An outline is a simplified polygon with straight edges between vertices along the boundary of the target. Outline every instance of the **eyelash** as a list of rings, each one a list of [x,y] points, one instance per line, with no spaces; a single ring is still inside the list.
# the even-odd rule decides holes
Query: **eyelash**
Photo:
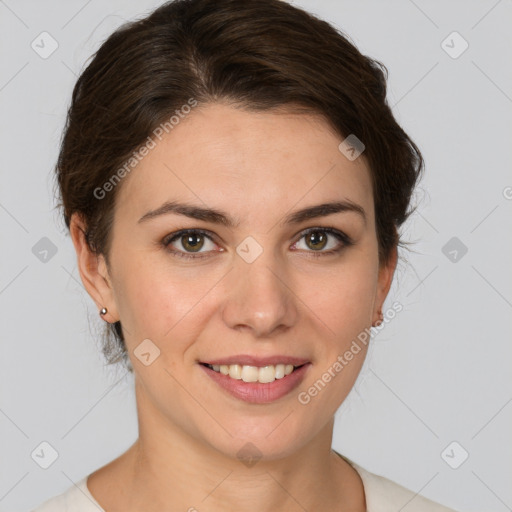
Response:
[[[299,237],[295,243],[299,242],[304,237],[313,232],[323,232],[333,236],[340,242],[343,244],[338,247],[327,251],[306,251],[314,257],[318,257],[335,254],[340,252],[344,249],[354,244],[353,240],[346,234],[332,227],[312,227],[301,232]],[[167,236],[162,240],[162,244],[169,252],[175,256],[188,259],[200,259],[208,256],[209,251],[202,253],[189,253],[178,250],[173,250],[169,248],[170,244],[184,235],[189,234],[200,234],[205,236],[215,243],[215,242],[209,232],[201,229],[184,229],[171,234]]]

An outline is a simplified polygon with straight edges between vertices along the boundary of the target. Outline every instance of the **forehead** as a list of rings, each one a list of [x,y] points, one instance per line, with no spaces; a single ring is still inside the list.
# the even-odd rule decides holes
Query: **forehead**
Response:
[[[338,148],[343,138],[335,133],[320,115],[267,112],[251,112],[220,104],[214,104],[195,108],[162,136],[148,153],[123,180],[117,203],[119,214],[137,219],[146,211],[170,200],[187,200],[212,206],[222,205],[224,210],[237,209],[236,216],[242,218],[261,212],[267,214],[282,212],[297,203],[302,206],[347,198],[362,205],[371,218],[373,214],[373,203],[369,170],[362,156],[351,162]]]

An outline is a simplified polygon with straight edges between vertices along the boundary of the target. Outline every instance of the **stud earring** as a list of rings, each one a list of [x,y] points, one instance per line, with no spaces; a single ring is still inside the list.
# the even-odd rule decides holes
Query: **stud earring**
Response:
[[[106,314],[108,310],[106,310],[108,309],[104,307],[100,310],[99,314],[102,316]]]

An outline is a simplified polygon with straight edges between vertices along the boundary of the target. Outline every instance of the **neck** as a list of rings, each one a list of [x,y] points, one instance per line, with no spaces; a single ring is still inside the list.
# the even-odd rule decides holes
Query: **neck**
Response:
[[[287,456],[271,459],[262,458],[253,464],[228,456],[203,442],[162,416],[143,399],[138,399],[139,413],[139,438],[123,456],[116,487],[126,489],[114,499],[116,504],[123,503],[123,511],[144,510],[148,512],[168,510],[223,512],[231,509],[263,512],[309,510],[319,510],[322,506],[332,510],[342,510],[349,507],[354,510],[364,510],[364,492],[360,478],[352,467],[331,450],[332,435],[334,418],[309,442]]]

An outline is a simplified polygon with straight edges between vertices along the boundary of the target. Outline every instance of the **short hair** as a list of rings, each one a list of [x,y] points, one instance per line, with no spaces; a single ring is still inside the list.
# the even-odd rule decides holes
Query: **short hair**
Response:
[[[379,256],[379,262],[386,262],[397,245],[402,244],[398,230],[410,214],[411,195],[424,167],[421,152],[396,121],[386,99],[387,69],[383,64],[364,55],[342,33],[326,22],[282,0],[175,0],[164,4],[142,19],[126,23],[110,35],[97,51],[75,84],[55,170],[63,217],[69,229],[72,213],[77,213],[84,219],[86,241],[91,250],[104,256],[108,266],[115,201],[122,183],[120,172],[155,130],[192,99],[199,105],[220,102],[249,111],[289,111],[320,114],[342,139],[352,135],[365,145],[364,153],[371,175]],[[103,350],[110,364],[123,360],[128,362],[122,327],[120,321],[108,325]]]

